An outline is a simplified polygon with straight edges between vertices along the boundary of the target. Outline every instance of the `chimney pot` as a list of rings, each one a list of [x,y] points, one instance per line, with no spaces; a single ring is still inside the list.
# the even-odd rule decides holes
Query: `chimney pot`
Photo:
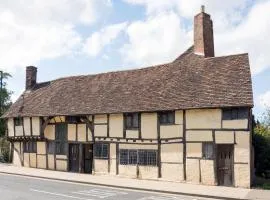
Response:
[[[26,69],[26,87],[25,85],[26,90],[30,90],[31,89],[36,85],[37,75],[37,68],[33,66],[27,66]]]
[[[205,57],[214,57],[214,42],[213,29],[213,25],[210,14],[205,13],[205,7],[203,4],[201,7],[201,13],[197,14],[194,18],[194,53],[199,54],[197,55],[202,55]]]
[[[201,12],[204,13],[205,11],[205,6],[203,5],[201,5]]]

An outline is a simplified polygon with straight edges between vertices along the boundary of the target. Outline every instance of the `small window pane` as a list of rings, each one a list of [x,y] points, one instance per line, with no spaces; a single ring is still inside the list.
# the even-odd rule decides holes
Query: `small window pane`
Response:
[[[53,141],[49,141],[48,144],[48,153],[50,154],[54,154],[55,147],[55,143]]]
[[[204,143],[203,146],[203,157],[206,159],[213,159],[213,154],[214,148],[212,143]]]
[[[238,113],[238,118],[241,119],[247,119],[249,114],[249,112],[248,108],[239,108]]]
[[[134,165],[138,164],[137,163],[137,150],[129,150],[129,164]]]
[[[222,116],[223,120],[231,120],[232,116],[232,112],[231,109],[223,109]]]
[[[120,164],[123,165],[127,165],[128,163],[128,150],[124,149],[121,149],[120,152]]]
[[[138,113],[134,113],[133,116],[133,126],[134,128],[138,128],[139,127],[138,120]]]
[[[150,165],[156,166],[155,165],[157,164],[157,160],[156,151],[148,151],[148,156],[147,154],[148,160],[147,164]]]
[[[139,156],[139,165],[147,165],[147,151],[143,150],[139,150],[138,154]]]
[[[173,111],[169,111],[167,112],[163,112],[159,113],[159,116],[160,124],[166,125],[167,124],[173,124],[174,122],[174,113]]]
[[[231,119],[233,120],[238,118],[238,110],[239,109],[236,108],[232,109],[232,114]]]
[[[131,128],[132,126],[132,119],[131,115],[127,115],[126,118],[126,126],[127,128]]]
[[[95,158],[108,158],[108,144],[101,143],[97,143],[96,145],[95,143],[94,149],[95,147],[94,154]]]

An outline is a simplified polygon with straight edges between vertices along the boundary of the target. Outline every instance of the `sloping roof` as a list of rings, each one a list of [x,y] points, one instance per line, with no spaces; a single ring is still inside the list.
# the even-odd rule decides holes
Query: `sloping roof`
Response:
[[[243,54],[220,57],[204,58],[203,56],[195,55],[191,47],[184,53],[171,63],[146,68],[97,74],[96,75],[76,76],[57,79],[49,82],[37,84],[31,91],[25,91],[4,115],[5,118],[19,116],[44,116],[67,115],[95,114],[128,112],[151,111],[200,108],[233,107],[238,106],[253,106],[253,99],[251,77],[248,56],[248,54]]]

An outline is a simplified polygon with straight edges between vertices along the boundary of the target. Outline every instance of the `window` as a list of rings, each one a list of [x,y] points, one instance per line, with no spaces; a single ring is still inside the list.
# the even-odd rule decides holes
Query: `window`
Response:
[[[33,141],[27,141],[29,142],[24,142],[24,152],[27,153],[36,153],[37,151],[37,143]]]
[[[49,141],[48,144],[48,154],[54,154],[55,150],[55,143],[53,141]]]
[[[94,147],[95,147],[94,152],[94,154],[95,158],[106,159],[108,158],[108,144],[104,143],[96,143]]]
[[[214,151],[214,147],[213,143],[203,143],[203,158],[206,159],[213,159],[214,155],[213,153]]]
[[[129,113],[125,114],[125,125],[126,129],[138,129],[139,127],[139,114],[137,113]]]
[[[249,112],[248,108],[224,108],[222,112],[222,119],[224,120],[228,120],[243,119],[247,119],[249,114]]]
[[[15,126],[22,126],[23,124],[23,118],[21,117],[16,117],[15,119],[14,117],[14,122]]]
[[[160,112],[159,115],[159,121],[161,125],[172,124],[176,123],[175,122],[175,113],[173,111],[170,111],[166,112]]]
[[[66,119],[67,122],[72,124],[73,123],[81,123],[82,122],[81,118],[83,117],[81,116],[67,116]]]
[[[157,152],[154,150],[136,150],[132,149],[132,150],[125,149],[121,149],[120,152],[120,164],[123,165],[135,165],[152,166],[156,166],[157,164]]]
[[[56,124],[55,127],[56,131],[55,142],[55,153],[59,155],[66,155],[67,153],[67,149],[68,145],[67,140],[67,124]]]

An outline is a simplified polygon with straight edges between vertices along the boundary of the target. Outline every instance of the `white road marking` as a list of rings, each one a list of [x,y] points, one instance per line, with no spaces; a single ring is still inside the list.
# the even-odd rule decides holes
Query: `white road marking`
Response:
[[[185,200],[185,198],[183,197],[169,196],[151,196],[147,197],[144,197],[137,200]],[[197,199],[191,199],[194,200],[199,200]]]
[[[93,189],[91,190],[86,190],[73,192],[71,193],[78,194],[88,196],[92,196],[100,198],[104,198],[120,195],[125,195],[129,193],[118,191],[107,190],[97,189]]]
[[[85,200],[92,200],[94,199],[83,198],[74,196],[66,195],[64,194],[51,192],[39,190],[34,189],[30,189],[30,191],[41,193],[52,195],[64,197],[76,199]]]

